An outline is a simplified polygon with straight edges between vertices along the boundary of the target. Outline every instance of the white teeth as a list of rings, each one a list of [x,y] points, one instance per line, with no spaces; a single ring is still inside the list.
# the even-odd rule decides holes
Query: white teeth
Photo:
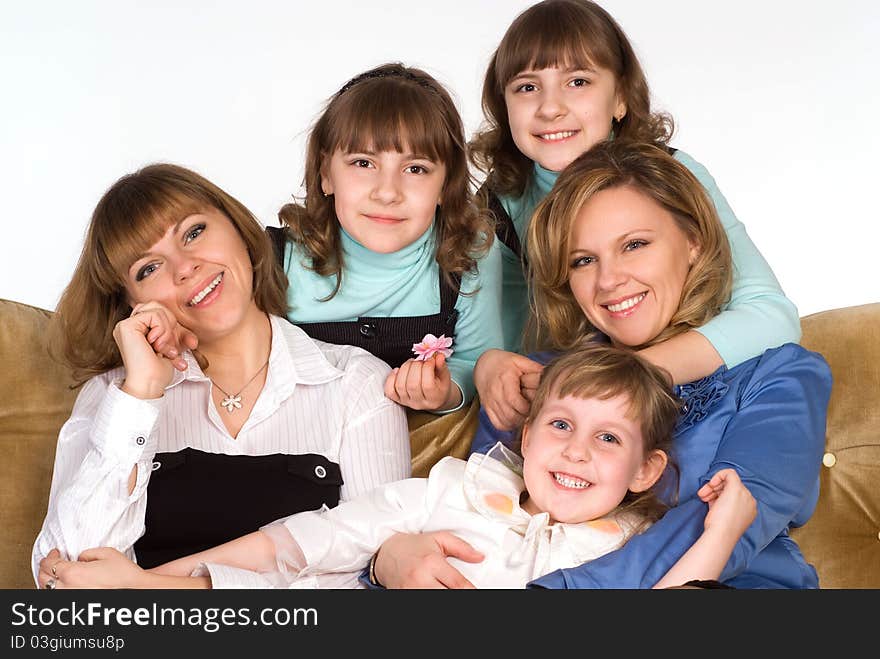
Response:
[[[614,312],[618,312],[623,311],[632,307],[639,303],[647,295],[643,293],[631,298],[630,298],[618,304],[611,305],[607,305],[607,310]]]
[[[540,135],[540,138],[546,141],[556,141],[564,139],[570,137],[575,134],[576,131],[561,131],[555,133]]]
[[[224,273],[221,273],[201,291],[194,296],[189,302],[189,306],[194,306],[201,302],[219,283],[222,279]]]
[[[575,489],[584,489],[589,487],[590,483],[586,481],[563,475],[559,473],[553,473],[553,477],[557,482],[565,487]]]

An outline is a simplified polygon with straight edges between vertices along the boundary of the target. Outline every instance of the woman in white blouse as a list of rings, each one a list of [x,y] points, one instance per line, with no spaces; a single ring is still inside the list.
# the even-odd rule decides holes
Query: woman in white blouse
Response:
[[[191,170],[158,163],[121,178],[102,197],[93,214],[79,263],[58,304],[53,327],[58,354],[84,385],[59,436],[47,515],[33,549],[33,577],[45,588],[64,587],[63,569],[101,554],[89,548],[113,546],[145,568],[224,542],[294,512],[332,506],[378,485],[410,476],[410,452],[405,411],[382,394],[388,365],[359,348],[315,342],[285,319],[287,279],[277,266],[262,226],[242,204]],[[42,559],[52,577],[37,580]]]

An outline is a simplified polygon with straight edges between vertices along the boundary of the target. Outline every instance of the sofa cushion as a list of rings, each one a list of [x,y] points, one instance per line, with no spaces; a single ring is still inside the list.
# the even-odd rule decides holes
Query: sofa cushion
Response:
[[[802,318],[802,345],[823,355],[831,367],[833,380],[826,435],[826,452],[821,470],[820,498],[814,514],[805,526],[792,532],[808,561],[815,566],[820,575],[820,588],[880,588],[880,302],[821,312]]]
[[[33,588],[30,564],[31,549],[46,512],[57,438],[60,427],[69,416],[76,394],[70,387],[72,381],[67,370],[51,359],[44,344],[50,312],[27,305],[0,299],[0,438],[4,458],[0,463],[0,507],[2,511],[3,531],[0,538],[0,588]]]

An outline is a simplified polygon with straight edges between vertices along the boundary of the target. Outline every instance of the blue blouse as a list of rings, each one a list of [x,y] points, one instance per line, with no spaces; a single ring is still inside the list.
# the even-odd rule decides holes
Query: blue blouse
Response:
[[[772,349],[733,368],[722,367],[708,377],[674,388],[683,401],[682,415],[675,432],[675,458],[680,469],[678,494],[679,502],[643,534],[633,537],[620,549],[581,566],[556,571],[529,583],[530,587],[557,588],[651,588],[702,534],[707,507],[695,494],[720,468],[734,467],[759,504],[757,517],[737,544],[721,576],[721,581],[736,588],[818,588],[818,577],[788,533],[790,527],[802,526],[812,514],[819,495],[819,470],[825,442],[826,416],[832,381],[830,369],[822,356],[791,343]],[[516,433],[496,430],[482,409],[471,452],[486,452],[497,440],[509,445]],[[553,353],[540,353],[532,358],[547,364]]]

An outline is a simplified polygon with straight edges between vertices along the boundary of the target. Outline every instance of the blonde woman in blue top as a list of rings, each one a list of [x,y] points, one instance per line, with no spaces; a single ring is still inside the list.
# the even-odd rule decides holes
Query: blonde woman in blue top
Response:
[[[523,241],[535,207],[548,194],[561,170],[595,144],[615,136],[664,146],[697,177],[713,201],[730,243],[733,259],[733,290],[729,301],[718,316],[697,328],[641,351],[646,358],[670,372],[676,385],[712,374],[721,364],[731,368],[773,347],[800,339],[799,315],[794,304],[787,299],[767,262],[755,247],[706,168],[685,152],[667,147],[673,131],[672,118],[651,110],[648,83],[624,31],[604,9],[589,0],[546,0],[527,9],[514,20],[491,59],[484,81],[482,102],[487,126],[471,140],[473,162],[488,174],[482,197],[498,218],[497,235],[503,244],[503,326],[505,351],[490,351],[481,358],[475,376],[482,406],[495,427],[509,429],[521,422],[542,366],[518,354],[528,308]],[[622,308],[636,301],[618,300]]]
[[[393,367],[385,386],[386,396],[411,409],[442,413],[459,409],[474,397],[473,366],[484,350],[501,347],[500,298],[500,249],[494,245],[491,225],[474,204],[462,121],[447,91],[426,72],[389,63],[354,77],[332,97],[310,133],[307,153],[304,203],[285,205],[278,214],[287,227],[274,235],[290,284],[288,318],[316,340],[361,346]],[[417,359],[412,349],[430,335],[452,341],[451,354],[442,351],[424,360]]]

